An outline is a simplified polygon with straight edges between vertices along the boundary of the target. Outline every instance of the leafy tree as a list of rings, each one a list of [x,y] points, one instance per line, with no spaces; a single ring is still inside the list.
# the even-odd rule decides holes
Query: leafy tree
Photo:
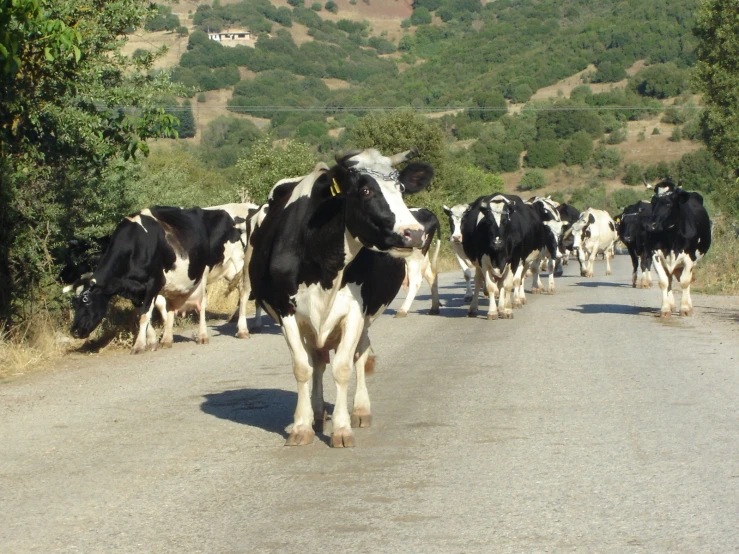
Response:
[[[328,0],[325,4],[325,9],[330,12],[336,14],[334,13],[338,13],[338,6],[335,1],[332,0]]]
[[[269,192],[277,181],[284,178],[296,176],[306,175],[312,171],[316,163],[309,146],[298,141],[290,140],[283,145],[273,145],[270,139],[263,139],[254,144],[246,156],[239,159],[236,165],[239,177],[239,184],[243,191],[243,196],[256,203],[264,203]]]
[[[538,170],[530,170],[525,172],[519,183],[517,189],[521,191],[528,191],[540,189],[546,186],[547,180],[544,173]]]
[[[2,1],[0,13],[0,91],[3,108],[0,112],[0,196],[3,208],[0,212],[0,321],[21,315],[34,304],[30,301],[57,298],[49,293],[56,267],[52,252],[72,237],[98,236],[111,231],[114,224],[138,205],[128,192],[118,173],[124,159],[148,150],[145,139],[170,134],[177,118],[165,113],[158,102],[164,93],[179,92],[166,74],[147,74],[151,57],[138,61],[120,55],[121,38],[126,30],[140,26],[148,12],[148,1],[92,3],[82,0],[56,2],[41,0]]]
[[[488,91],[478,92],[472,101],[480,108],[478,109],[471,108],[468,112],[469,117],[474,120],[477,119],[484,121],[495,121],[499,119],[507,113],[507,104],[503,95],[500,91]]]
[[[180,122],[175,126],[175,130],[177,131],[179,138],[191,138],[195,136],[196,132],[196,124],[190,100],[184,100],[184,101],[180,109],[176,114]]]
[[[225,168],[234,166],[240,157],[244,156],[245,152],[255,143],[263,138],[262,132],[249,120],[237,117],[220,116],[212,121],[203,129],[202,138],[202,157],[205,165],[214,168]]]
[[[526,157],[527,165],[531,167],[550,168],[555,166],[563,161],[563,152],[559,141],[555,140],[543,140],[532,143],[529,147]]]
[[[715,191],[720,183],[725,180],[726,175],[726,171],[725,167],[715,160],[711,154],[707,149],[703,148],[697,151],[685,154],[675,165],[675,176],[680,184],[685,188],[689,190],[697,190],[709,193]]]
[[[155,14],[147,20],[144,28],[148,31],[170,31],[175,29],[180,26],[179,18],[172,13],[171,7],[167,6],[154,4]]]
[[[621,152],[615,148],[607,148],[601,144],[594,152],[593,156],[596,166],[600,169],[614,169],[618,167],[622,160]]]
[[[415,8],[410,18],[410,23],[416,26],[430,24],[432,20],[432,16],[427,8],[420,6],[422,7]]]
[[[643,167],[636,163],[631,163],[626,165],[624,175],[622,179],[623,183],[630,186],[641,185],[644,175],[645,171]]]
[[[524,83],[516,86],[513,90],[510,98],[512,102],[517,103],[524,103],[528,102],[533,94],[531,87],[528,84]]]
[[[297,7],[303,7],[305,3],[305,0],[287,0],[287,2],[290,6]]]
[[[682,135],[681,130],[679,126],[675,126],[677,127],[674,127],[670,137],[669,140],[673,142],[680,142],[682,139]]]
[[[736,174],[739,174],[739,103],[739,67],[737,63],[739,56],[739,20],[736,4],[730,0],[704,0],[700,6],[694,32],[699,41],[696,51],[698,62],[695,69],[695,80],[703,94],[703,101],[706,107],[701,119],[703,130],[703,137],[709,149],[716,159]]]
[[[608,61],[605,61],[598,65],[597,70],[593,78],[593,82],[604,83],[616,82],[626,78],[627,74],[625,70],[621,65]]]
[[[592,138],[586,131],[582,130],[573,134],[564,154],[564,161],[568,166],[581,165],[587,162],[591,157],[593,150],[593,142]]]
[[[186,26],[180,26],[176,28],[176,32],[179,37],[183,37],[188,36],[189,32]]]
[[[629,81],[629,88],[638,92],[642,95],[661,99],[677,96],[687,89],[687,72],[679,68],[674,63],[659,64],[642,69]]]

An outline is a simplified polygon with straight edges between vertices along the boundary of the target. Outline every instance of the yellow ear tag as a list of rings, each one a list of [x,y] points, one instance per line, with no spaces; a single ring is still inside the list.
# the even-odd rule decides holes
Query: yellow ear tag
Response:
[[[333,185],[329,188],[333,197],[334,196],[338,195],[341,191],[340,187],[334,177],[333,181]]]

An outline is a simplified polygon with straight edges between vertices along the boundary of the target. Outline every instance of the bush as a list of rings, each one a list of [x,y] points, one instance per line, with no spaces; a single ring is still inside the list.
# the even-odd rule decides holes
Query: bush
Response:
[[[526,157],[526,164],[531,167],[548,168],[554,167],[563,161],[563,152],[559,141],[553,140],[544,140],[535,142],[529,146]]]
[[[176,32],[179,37],[183,37],[188,36],[189,32],[186,26],[180,26],[176,28]]]
[[[205,103],[207,100],[205,93],[203,93],[201,92],[197,97],[197,102],[201,103]]]
[[[531,87],[527,84],[523,83],[516,86],[513,90],[510,98],[513,103],[524,103],[528,102],[533,94]]]
[[[680,142],[682,139],[682,135],[680,127],[674,127],[674,128],[669,139],[670,141],[675,142]]]
[[[540,189],[546,186],[547,182],[546,177],[543,172],[536,170],[528,170],[523,176],[517,187],[518,191],[528,191]]]
[[[414,9],[410,18],[411,25],[417,26],[426,24],[430,24],[432,22],[432,18],[431,14],[427,8],[421,6]]]
[[[622,178],[622,182],[627,185],[634,186],[642,184],[644,173],[644,169],[641,165],[634,163],[626,164],[624,176]]]
[[[621,126],[620,128],[614,129],[609,135],[607,139],[607,144],[612,145],[619,144],[625,141],[627,137],[627,130]]]
[[[593,78],[593,82],[601,83],[608,82],[616,82],[626,78],[627,74],[625,70],[621,65],[606,61],[599,64],[597,70]]]
[[[687,71],[679,68],[674,63],[667,63],[663,64],[659,64],[644,68],[631,78],[628,87],[642,95],[661,99],[677,96],[688,88],[687,83],[688,76]]]
[[[491,90],[477,93],[472,101],[481,109],[476,109],[472,108],[468,110],[468,114],[471,120],[494,121],[499,119],[507,113],[507,104],[504,95],[499,91]]]
[[[338,5],[333,0],[329,0],[325,3],[324,8],[328,11],[335,14],[338,13]]]
[[[322,7],[320,3],[318,2],[314,2],[313,4],[312,2],[311,8],[312,10],[317,12],[321,11]]]
[[[581,165],[587,162],[591,157],[593,150],[593,141],[590,135],[585,131],[577,131],[572,137],[568,145],[564,155],[564,161],[568,166]]]
[[[600,169],[615,169],[620,165],[622,157],[620,151],[615,148],[607,148],[600,144],[593,155],[596,166]]]

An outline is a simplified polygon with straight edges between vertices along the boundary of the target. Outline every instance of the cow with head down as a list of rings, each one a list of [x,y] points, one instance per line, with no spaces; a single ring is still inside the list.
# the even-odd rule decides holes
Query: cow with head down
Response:
[[[597,255],[602,253],[606,261],[606,275],[611,275],[611,267],[610,262],[614,254],[614,245],[617,238],[615,223],[606,211],[590,208],[580,214],[580,218],[572,225],[572,233],[574,237],[573,248],[577,255],[580,266],[580,274],[584,277],[593,277],[594,263]]]
[[[249,276],[256,301],[280,324],[291,355],[298,396],[293,425],[286,445],[304,445],[312,442],[316,431],[322,431],[322,415],[325,411],[322,378],[331,350],[335,351],[332,368],[336,389],[331,446],[336,447],[354,446],[353,427],[367,426],[371,420],[369,397],[364,379],[365,365],[370,354],[370,344],[367,331],[372,320],[381,313],[400,288],[405,274],[404,259],[425,242],[424,229],[404,203],[403,193],[414,193],[426,188],[434,174],[429,164],[412,162],[399,172],[393,168],[417,155],[416,148],[387,158],[374,148],[337,155],[335,166],[318,164],[312,173],[296,183],[283,184],[269,205],[264,220],[252,236],[253,251],[249,265]],[[348,408],[348,384],[353,365],[357,372],[357,386],[351,417]]]

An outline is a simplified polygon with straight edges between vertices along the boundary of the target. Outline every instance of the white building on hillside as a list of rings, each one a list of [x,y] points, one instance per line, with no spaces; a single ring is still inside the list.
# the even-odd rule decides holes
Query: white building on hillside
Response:
[[[253,46],[253,38],[250,31],[235,30],[237,31],[208,32],[208,39],[219,42],[226,46],[233,46],[240,44],[249,46]]]

